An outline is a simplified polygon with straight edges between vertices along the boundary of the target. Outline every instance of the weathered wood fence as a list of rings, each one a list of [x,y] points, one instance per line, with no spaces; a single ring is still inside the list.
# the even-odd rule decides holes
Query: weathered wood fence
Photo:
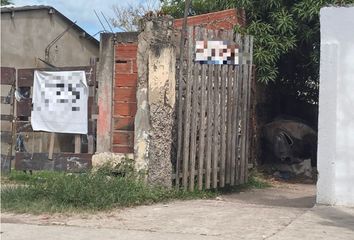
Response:
[[[5,67],[1,67],[0,83],[1,87],[1,120],[0,118],[1,124],[1,152],[0,156],[1,166],[1,171],[6,172],[10,170],[11,166],[11,161],[13,157],[13,127],[12,123],[14,118],[14,95],[16,75],[16,69],[12,68]]]
[[[185,45],[186,57],[182,60],[177,60],[178,97],[177,102],[178,135],[177,146],[177,158],[175,166],[175,183],[177,187],[181,186],[192,191],[196,188],[203,189],[222,187],[226,185],[235,185],[247,182],[248,176],[249,140],[250,120],[250,99],[252,64],[252,51],[253,39],[250,35],[242,37],[230,31],[210,30],[197,27],[189,27]],[[239,50],[239,65],[202,64],[194,60],[195,52],[195,42],[213,40],[234,42]],[[178,70],[183,66],[182,75],[178,75]]]
[[[95,151],[96,120],[97,112],[96,87],[97,87],[95,62],[89,66],[63,67],[52,69],[45,68],[17,69],[17,79],[16,83],[17,91],[20,91],[23,96],[19,99],[15,101],[15,115],[13,123],[14,135],[18,146],[20,142],[26,143],[27,148],[19,146],[15,153],[15,170],[44,170],[67,171],[80,171],[89,169],[92,166],[91,159]],[[88,132],[87,136],[81,135],[61,134],[69,137],[65,139],[74,139],[74,152],[55,152],[54,147],[54,132],[50,136],[50,140],[49,145],[43,132],[34,132],[31,126],[30,120],[32,108],[32,92],[35,70],[48,71],[76,71],[78,70],[85,71],[86,75],[87,83],[89,87],[88,110]],[[87,149],[83,150],[82,145],[83,138],[87,143]],[[65,144],[72,146],[70,142]]]

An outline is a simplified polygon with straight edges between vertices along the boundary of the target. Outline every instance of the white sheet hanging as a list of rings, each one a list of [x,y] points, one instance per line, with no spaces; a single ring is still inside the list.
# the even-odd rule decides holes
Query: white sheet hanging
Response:
[[[32,97],[33,108],[31,118],[32,130],[63,133],[87,134],[88,124],[88,92],[89,92],[84,71],[34,71],[33,98]]]

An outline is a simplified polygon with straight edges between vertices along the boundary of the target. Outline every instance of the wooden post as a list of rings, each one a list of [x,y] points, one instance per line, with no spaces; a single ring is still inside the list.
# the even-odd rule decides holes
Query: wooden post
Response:
[[[50,160],[54,159],[53,158],[54,147],[55,137],[55,133],[52,132],[50,135],[49,149],[48,158]]]
[[[75,134],[75,153],[81,153],[81,135],[77,134],[76,136]]]
[[[92,135],[88,135],[88,153],[93,154],[94,152],[94,140]]]
[[[199,142],[199,150],[198,157],[199,155],[198,172],[198,190],[202,190],[203,188],[203,174],[204,170],[205,152],[204,154],[205,146],[205,136],[206,138],[205,127],[206,119],[205,108],[207,104],[206,101],[206,80],[207,82],[206,73],[206,66],[208,65],[203,64],[202,66],[201,87],[201,92],[200,121]]]
[[[197,126],[197,117],[198,113],[197,104],[198,106],[197,98],[199,94],[198,91],[199,87],[198,82],[199,84],[199,63],[196,63],[192,66],[194,66],[194,75],[192,79],[193,79],[193,96],[192,103],[191,124],[191,136],[190,157],[190,181],[189,190],[192,191],[194,190],[195,167],[196,149]]]
[[[189,27],[191,28],[188,28],[188,62],[187,67],[188,67],[186,83],[186,89],[185,112],[184,121],[185,129],[183,145],[184,146],[183,151],[183,186],[186,190],[187,189],[188,181],[188,175],[189,155],[190,133],[190,122],[191,104],[190,106],[191,98],[191,89],[193,81],[192,77],[193,55],[193,50],[194,52],[193,45],[194,47],[193,40],[193,27]]]

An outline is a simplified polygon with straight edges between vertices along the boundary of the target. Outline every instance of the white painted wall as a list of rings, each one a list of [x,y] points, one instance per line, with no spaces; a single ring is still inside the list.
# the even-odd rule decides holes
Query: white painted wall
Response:
[[[317,186],[317,202],[321,204],[341,205],[354,206],[354,7],[326,7],[321,9],[320,15],[321,29],[321,49],[320,82],[319,117],[318,158],[318,164],[319,178]]]

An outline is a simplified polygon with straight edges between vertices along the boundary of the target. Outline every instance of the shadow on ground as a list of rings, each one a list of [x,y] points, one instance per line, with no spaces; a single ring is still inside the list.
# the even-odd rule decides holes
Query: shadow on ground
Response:
[[[261,205],[280,207],[303,208],[311,208],[315,205],[316,197],[316,186],[311,184],[288,184],[282,183],[281,186],[275,186],[274,188],[262,189],[258,189],[237,194],[228,194],[223,196],[224,199],[228,201],[234,201],[242,203]]]

